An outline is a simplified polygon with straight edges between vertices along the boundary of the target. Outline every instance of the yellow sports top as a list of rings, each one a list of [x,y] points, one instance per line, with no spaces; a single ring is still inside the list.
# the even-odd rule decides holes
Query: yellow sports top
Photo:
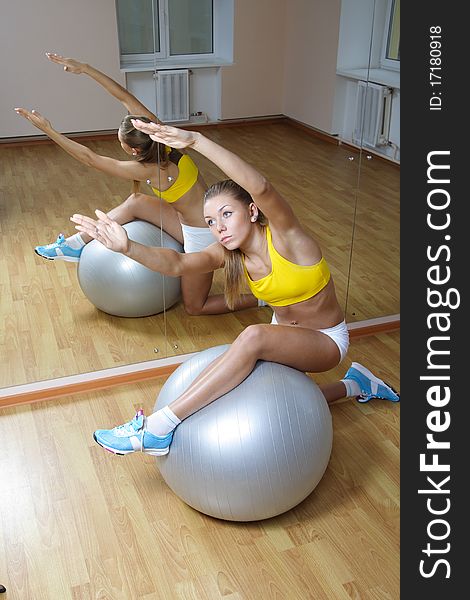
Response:
[[[243,260],[245,274],[250,288],[254,296],[273,306],[285,306],[306,300],[316,295],[326,286],[330,279],[330,271],[324,258],[314,265],[305,266],[292,263],[277,252],[273,245],[271,232],[268,225],[266,232],[269,256],[271,261],[272,268],[269,274],[258,280],[251,280]]]
[[[198,177],[198,168],[189,155],[180,153],[179,151],[169,148],[169,159],[177,165],[179,170],[178,176],[172,185],[167,190],[161,191],[154,187],[152,189],[156,196],[160,197],[168,203],[172,203],[175,202],[191,189],[196,182]]]

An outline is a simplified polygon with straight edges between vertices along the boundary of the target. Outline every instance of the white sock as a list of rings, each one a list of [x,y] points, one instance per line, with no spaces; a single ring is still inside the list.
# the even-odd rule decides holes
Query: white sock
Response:
[[[65,239],[65,241],[71,248],[75,249],[79,249],[86,245],[82,238],[79,232]]]
[[[345,386],[346,390],[346,397],[355,396],[357,396],[361,394],[361,390],[359,385],[355,380],[351,379],[347,378],[349,379],[341,379],[341,380]]]
[[[258,299],[258,307],[263,307],[267,306],[267,304],[264,300],[260,299]]]
[[[181,421],[167,405],[163,408],[158,410],[147,418],[146,423],[146,429],[155,436],[164,436],[171,432]]]

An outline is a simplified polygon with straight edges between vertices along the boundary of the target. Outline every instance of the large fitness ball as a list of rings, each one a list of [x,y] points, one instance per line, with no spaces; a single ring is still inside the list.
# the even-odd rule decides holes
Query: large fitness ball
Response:
[[[330,459],[333,435],[331,414],[325,398],[316,383],[304,373],[277,363],[258,361],[252,373],[237,387],[184,420],[176,429],[169,453],[156,459],[158,468],[169,487],[186,503],[201,512],[217,518],[234,521],[251,521],[269,518],[289,510],[306,498],[316,487],[323,475]],[[180,365],[165,382],[157,399],[155,410],[167,405],[179,396],[206,366],[227,349],[229,345],[222,345],[200,352]]]
[[[78,280],[83,293],[97,308],[109,314],[122,317],[142,317],[157,314],[170,307],[178,301],[181,293],[180,278],[169,277],[153,271],[120,253],[113,252],[95,239],[84,246],[78,266]],[[123,225],[130,239],[148,246],[171,248],[179,252],[183,252],[183,246],[168,234],[149,222],[138,220]]]

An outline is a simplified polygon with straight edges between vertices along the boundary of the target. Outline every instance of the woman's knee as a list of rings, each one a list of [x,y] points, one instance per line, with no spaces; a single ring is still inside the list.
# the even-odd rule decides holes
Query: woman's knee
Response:
[[[232,345],[236,344],[242,351],[260,358],[265,347],[267,339],[267,329],[268,325],[264,324],[254,324],[246,327],[244,331],[238,336]]]
[[[130,194],[123,204],[127,209],[128,210],[132,212],[135,212],[136,208],[141,204],[144,199],[145,195],[139,192],[135,193]]]
[[[204,302],[202,302],[198,299],[183,299],[184,308],[186,313],[191,316],[199,316],[204,314]]]
[[[223,298],[218,296],[211,296],[209,301],[209,295],[213,278],[213,273],[194,276],[183,276],[181,281],[182,297],[184,308],[187,314],[194,316],[213,314],[218,314],[220,308],[219,303],[223,302]],[[216,311],[211,313],[211,308]]]
[[[191,316],[199,316],[205,314],[205,304],[208,297],[208,293],[198,293],[198,289],[195,282],[191,281],[190,287],[185,279],[182,282],[182,299],[184,308],[186,313]]]

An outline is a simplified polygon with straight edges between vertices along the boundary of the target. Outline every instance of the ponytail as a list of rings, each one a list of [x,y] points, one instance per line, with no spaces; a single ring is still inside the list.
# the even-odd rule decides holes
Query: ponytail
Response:
[[[138,119],[147,123],[152,121],[145,116],[127,115],[122,121],[119,129],[119,133],[122,140],[132,148],[136,148],[140,150],[135,159],[140,162],[158,163],[164,169],[168,163],[168,153],[165,145],[151,139],[149,135],[138,130],[132,125],[132,119]]]
[[[239,249],[231,250],[224,249],[224,295],[226,304],[230,310],[234,310],[238,300],[240,299],[241,294],[242,284],[245,278],[244,273],[243,255]]]

